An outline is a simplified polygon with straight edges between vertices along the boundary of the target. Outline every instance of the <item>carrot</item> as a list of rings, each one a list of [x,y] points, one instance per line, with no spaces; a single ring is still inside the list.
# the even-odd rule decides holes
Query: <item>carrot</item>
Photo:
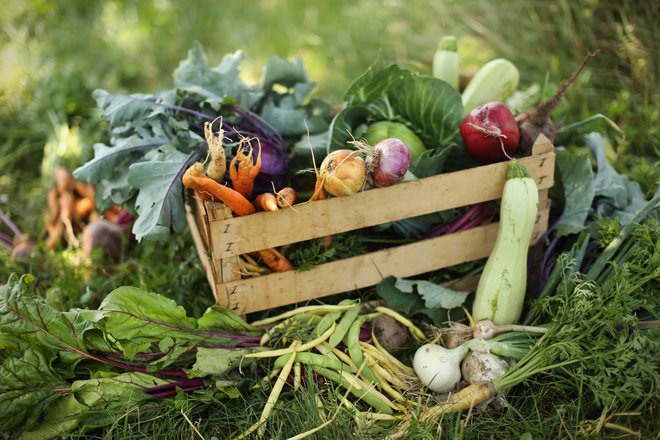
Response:
[[[241,138],[235,157],[231,160],[229,171],[231,181],[234,189],[244,196],[249,197],[252,193],[255,179],[261,169],[261,146],[260,141],[256,139],[259,145],[259,150],[256,163],[253,163],[252,155],[253,151],[249,138]]]
[[[59,217],[60,206],[59,205],[59,197],[58,193],[57,188],[54,187],[47,193],[48,214],[46,218],[46,223],[52,223],[56,222]]]
[[[207,176],[218,182],[224,181],[226,169],[226,158],[222,142],[224,135],[224,131],[222,128],[222,120],[220,117],[220,126],[217,137],[212,130],[212,126],[215,121],[211,122],[205,122],[204,127],[204,131],[211,160],[207,169]]]
[[[446,401],[425,409],[422,415],[422,420],[428,420],[443,414],[465,411],[475,406],[485,402],[489,399],[496,396],[497,392],[494,386],[491,382],[478,382],[470,385],[455,393],[451,394]]]
[[[222,185],[203,174],[204,167],[201,163],[196,162],[187,169],[182,179],[183,185],[201,193],[209,193],[217,200],[226,204],[235,214],[239,216],[252,214],[256,211],[255,207],[240,193],[226,186]]]
[[[59,244],[64,231],[64,224],[58,221],[51,223],[46,223],[46,229],[48,234],[48,238],[46,243],[47,249],[55,249]]]
[[[95,189],[93,185],[75,180],[74,181],[74,189],[77,194],[82,197],[91,198],[89,199],[94,199],[95,193]]]
[[[281,272],[291,270],[294,268],[288,259],[281,253],[273,248],[258,251],[258,255],[260,256],[262,260],[269,268],[275,272]]]
[[[71,174],[67,170],[59,166],[54,169],[54,177],[57,189],[60,194],[72,191],[74,187],[74,180]]]
[[[107,220],[111,222],[114,222],[118,215],[121,211],[121,207],[117,205],[113,205],[104,212],[104,216],[103,217]]]
[[[254,203],[257,210],[266,211],[275,211],[279,210],[277,197],[271,193],[263,193],[258,195],[255,199]]]
[[[74,204],[74,210],[77,218],[81,219],[85,219],[90,216],[90,215],[95,208],[94,200],[87,197],[83,197],[83,198],[76,200]]]
[[[281,208],[291,207],[295,203],[297,196],[296,192],[293,188],[289,187],[285,187],[276,193],[277,199],[277,205]]]

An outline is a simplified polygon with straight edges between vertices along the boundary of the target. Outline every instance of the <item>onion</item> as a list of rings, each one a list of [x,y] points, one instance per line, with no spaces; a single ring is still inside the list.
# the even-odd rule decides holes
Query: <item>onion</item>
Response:
[[[411,155],[409,147],[402,141],[396,138],[387,138],[377,143],[369,150],[366,158],[367,172],[370,183],[377,187],[386,187],[400,182],[404,177],[411,163]]]
[[[334,151],[328,154],[321,164],[319,172],[323,181],[323,188],[330,194],[334,196],[348,196],[356,193],[363,188],[366,181],[366,169],[365,162],[358,151],[354,151],[346,149]]]

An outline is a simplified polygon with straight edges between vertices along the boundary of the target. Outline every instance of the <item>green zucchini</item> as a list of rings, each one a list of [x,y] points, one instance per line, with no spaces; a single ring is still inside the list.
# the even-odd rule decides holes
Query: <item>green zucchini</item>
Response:
[[[514,324],[519,320],[524,303],[527,280],[527,260],[528,250],[538,210],[539,199],[537,185],[524,165],[512,161],[509,165],[500,206],[500,224],[494,248],[487,261],[477,287],[472,313],[475,320],[489,319],[498,325]]]
[[[457,51],[457,39],[453,36],[444,36],[439,42],[433,59],[432,68],[433,76],[446,82],[452,86],[453,88],[458,90],[459,84],[459,57]]]

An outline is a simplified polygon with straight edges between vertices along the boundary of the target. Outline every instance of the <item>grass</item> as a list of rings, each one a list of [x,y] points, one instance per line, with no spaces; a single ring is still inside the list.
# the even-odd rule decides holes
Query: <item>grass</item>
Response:
[[[537,83],[548,97],[560,81],[571,73],[588,50],[602,49],[553,115],[557,121],[566,115],[568,124],[601,112],[621,127],[626,138],[613,135],[615,166],[637,180],[649,194],[656,189],[659,176],[660,114],[657,103],[660,66],[657,10],[632,0],[579,0],[490,2],[482,0],[452,1],[417,0],[305,2],[301,0],[261,0],[257,2],[162,1],[110,0],[105,2],[31,0],[8,3],[0,12],[0,208],[39,243],[43,238],[44,188],[52,184],[44,170],[60,162],[71,169],[89,157],[93,143],[103,138],[103,127],[90,94],[97,86],[116,92],[142,92],[171,87],[171,73],[195,40],[202,41],[211,63],[217,63],[223,54],[241,49],[246,55],[244,75],[249,82],[258,80],[262,66],[269,56],[302,57],[312,79],[318,83],[315,94],[338,105],[347,86],[382,52],[384,57],[428,74],[436,43],[445,33],[459,36],[462,69],[474,72],[484,61],[501,56],[512,60],[521,70],[522,87]],[[212,295],[188,233],[173,238],[166,244],[130,242],[119,265],[108,265],[97,260],[80,263],[77,250],[46,251],[40,243],[39,258],[26,265],[13,262],[0,252],[0,283],[13,272],[35,274],[49,303],[59,308],[95,307],[110,290],[126,284],[168,295],[197,317],[212,303]],[[649,415],[617,415],[605,408],[592,408],[575,390],[552,387],[540,379],[511,391],[508,411],[446,416],[439,426],[412,426],[403,438],[610,438],[626,434],[620,427],[648,433],[660,432],[659,422]],[[248,428],[258,418],[270,390],[261,388],[238,399],[222,400],[207,393],[175,398],[160,411],[118,420],[114,426],[101,431],[76,433],[68,438],[130,439],[153,438],[198,438],[197,430],[207,438],[225,438]],[[286,388],[269,425],[266,438],[286,438],[322,424],[315,396],[326,396],[327,387],[312,380],[302,392],[295,393]],[[359,430],[348,410],[341,410],[336,420],[313,438],[382,438],[392,427]],[[82,149],[70,157],[58,151],[78,145]],[[328,400],[325,413],[334,411],[336,403]]]

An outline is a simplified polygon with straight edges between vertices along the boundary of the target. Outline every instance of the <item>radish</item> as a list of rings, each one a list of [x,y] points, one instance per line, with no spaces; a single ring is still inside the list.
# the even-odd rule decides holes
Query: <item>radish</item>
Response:
[[[589,60],[599,52],[587,53],[587,55],[578,68],[571,77],[562,83],[555,94],[549,99],[543,102],[537,106],[522,113],[516,117],[516,122],[519,128],[520,134],[520,150],[525,153],[530,153],[532,146],[540,134],[545,135],[550,141],[554,143],[559,126],[555,125],[550,118],[550,114],[556,107],[569,86],[573,83],[584,68]]]
[[[500,102],[491,102],[473,109],[464,119],[460,127],[460,131],[466,150],[473,159],[482,162],[496,162],[509,158],[518,148],[520,134],[515,118],[507,106]]]

